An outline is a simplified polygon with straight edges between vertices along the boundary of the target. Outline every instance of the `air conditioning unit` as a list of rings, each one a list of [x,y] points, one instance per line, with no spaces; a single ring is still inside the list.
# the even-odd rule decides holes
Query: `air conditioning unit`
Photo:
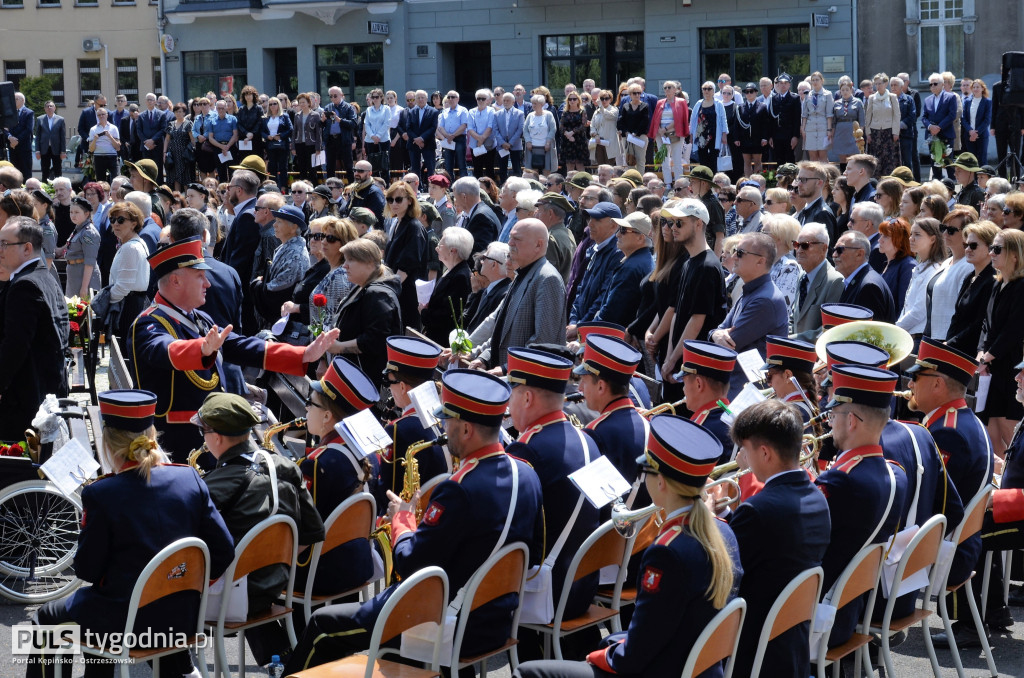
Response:
[[[102,50],[103,47],[99,38],[85,38],[82,42],[82,47],[83,51],[88,52],[94,52]]]

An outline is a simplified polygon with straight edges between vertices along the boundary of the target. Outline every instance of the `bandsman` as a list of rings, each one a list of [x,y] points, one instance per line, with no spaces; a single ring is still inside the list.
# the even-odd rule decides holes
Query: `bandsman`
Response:
[[[734,350],[709,342],[687,339],[683,344],[683,355],[680,372],[675,375],[675,380],[682,383],[687,407],[692,413],[690,419],[708,429],[722,443],[723,453],[719,463],[726,463],[732,458],[734,447],[730,436],[729,425],[721,419],[729,402],[728,395],[730,378],[734,369],[737,355]]]

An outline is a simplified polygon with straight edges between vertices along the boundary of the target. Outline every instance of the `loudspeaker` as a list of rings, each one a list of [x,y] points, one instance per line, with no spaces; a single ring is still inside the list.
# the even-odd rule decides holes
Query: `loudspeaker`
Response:
[[[1007,52],[1002,55],[1002,77],[1005,84],[1004,94],[1001,104],[1015,106],[1024,106],[1024,52]]]
[[[0,82],[0,127],[10,128],[16,126],[18,122],[18,110],[15,103],[15,85],[11,82]]]

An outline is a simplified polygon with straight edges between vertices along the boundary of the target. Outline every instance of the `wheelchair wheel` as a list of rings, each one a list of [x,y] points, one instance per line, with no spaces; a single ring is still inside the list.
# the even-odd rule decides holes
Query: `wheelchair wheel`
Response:
[[[73,571],[73,558],[76,550],[82,509],[79,498],[70,499],[61,493],[53,483],[36,480],[31,480],[14,484],[0,491],[0,595],[19,603],[40,603],[61,597],[73,590],[81,583]]]

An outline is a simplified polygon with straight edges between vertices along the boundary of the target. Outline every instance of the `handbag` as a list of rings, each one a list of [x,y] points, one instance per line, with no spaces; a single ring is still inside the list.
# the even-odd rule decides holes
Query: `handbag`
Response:
[[[164,166],[168,168],[172,168],[175,163],[173,154],[169,149],[164,156]]]
[[[182,155],[182,157],[185,163],[188,164],[195,162],[195,149],[191,143],[185,145]]]
[[[718,172],[728,172],[734,169],[732,156],[728,151],[728,149],[723,149],[723,153],[719,157],[717,161]]]
[[[228,594],[228,605],[225,617],[225,622],[245,622],[248,617],[248,603],[247,574],[231,584]],[[217,621],[225,592],[225,583],[223,577],[209,585],[206,613],[207,621]]]
[[[267,141],[266,147],[268,151],[284,150],[285,146],[284,141],[280,139],[276,139]]]
[[[546,163],[546,151],[542,148],[539,150],[533,149],[531,153],[531,168],[537,170],[544,170]]]
[[[219,154],[219,150],[210,143],[209,139],[205,139],[202,144],[202,151],[213,154]]]

